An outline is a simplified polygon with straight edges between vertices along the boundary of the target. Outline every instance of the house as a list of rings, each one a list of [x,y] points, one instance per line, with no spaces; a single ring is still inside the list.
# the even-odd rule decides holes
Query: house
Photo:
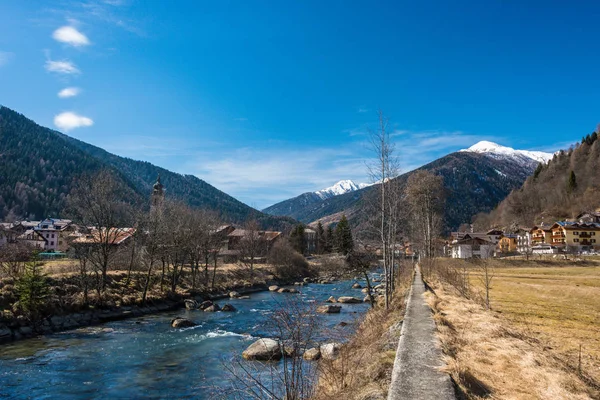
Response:
[[[263,256],[265,256],[277,240],[281,237],[282,233],[277,231],[253,231],[242,229],[235,229],[227,235],[228,239],[227,254],[234,255],[233,251],[239,254],[243,246],[243,240],[253,234],[256,235],[257,242],[265,244],[259,253]]]
[[[310,228],[306,227],[304,230],[304,234],[306,243],[306,250],[308,254],[312,254],[316,252],[317,248],[317,232],[314,230]]]
[[[518,246],[518,236],[515,234],[505,234],[501,236],[498,242],[498,248],[501,253],[506,254],[513,253],[517,252]]]
[[[534,246],[541,244],[552,244],[552,230],[550,226],[546,226],[545,227],[543,223],[540,225],[532,227],[530,231],[531,239],[531,245]]]
[[[486,259],[493,256],[496,245],[489,237],[485,237],[480,234],[474,234],[466,233],[461,239],[455,240],[451,243],[452,249],[452,258],[459,258],[463,259],[470,258],[479,258]]]
[[[600,249],[600,223],[584,223],[563,221],[559,221],[552,225],[552,245],[563,250],[573,249],[583,250]]]
[[[503,230],[493,229],[485,233],[485,235],[489,236],[490,240],[494,243],[496,244],[500,242],[499,241],[504,234]]]
[[[15,239],[19,242],[23,243],[34,248],[42,250],[46,248],[48,241],[40,232],[33,229],[29,229],[24,232]]]
[[[531,253],[531,228],[520,227],[513,232],[517,237],[517,252],[522,254],[526,254]]]
[[[600,223],[600,209],[598,210],[589,212],[585,212],[578,215],[576,219],[581,223]]]
[[[102,228],[92,228],[86,233],[81,235],[72,241],[73,246],[92,246],[106,243],[112,246],[120,246],[126,244],[132,238],[136,231],[136,228],[108,228],[110,229]]]
[[[33,228],[46,239],[46,243],[45,250],[60,251],[65,252],[68,247],[66,237],[72,233],[74,227],[71,226],[72,222],[73,221],[65,219],[48,218],[42,221],[41,221]]]

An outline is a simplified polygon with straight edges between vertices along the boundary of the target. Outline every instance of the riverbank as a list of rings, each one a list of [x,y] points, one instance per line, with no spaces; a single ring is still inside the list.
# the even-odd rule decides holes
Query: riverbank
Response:
[[[387,311],[381,303],[369,310],[353,335],[349,339],[345,345],[341,347],[339,357],[335,360],[319,360],[319,378],[315,390],[314,400],[340,399],[353,400],[365,399],[380,400],[386,399],[389,387],[404,315],[406,301],[406,297],[409,292],[413,275],[413,268],[411,262],[401,265],[393,299]]]

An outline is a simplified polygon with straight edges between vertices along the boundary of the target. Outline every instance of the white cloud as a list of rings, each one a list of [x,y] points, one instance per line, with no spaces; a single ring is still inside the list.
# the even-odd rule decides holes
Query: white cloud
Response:
[[[0,51],[0,67],[7,64],[14,56],[14,53]]]
[[[80,74],[81,72],[76,66],[75,64],[67,60],[55,61],[47,60],[45,66],[46,70],[50,72],[54,72],[62,74]]]
[[[80,88],[74,87],[67,87],[58,92],[58,97],[63,98],[75,97],[76,96],[81,92]]]
[[[65,131],[68,131],[76,128],[92,126],[94,122],[93,120],[87,117],[79,115],[73,112],[64,112],[55,116],[54,121],[55,126]]]
[[[86,46],[90,44],[89,39],[75,28],[72,26],[64,26],[59,28],[53,32],[52,37],[56,40],[60,42],[68,44],[75,47]]]

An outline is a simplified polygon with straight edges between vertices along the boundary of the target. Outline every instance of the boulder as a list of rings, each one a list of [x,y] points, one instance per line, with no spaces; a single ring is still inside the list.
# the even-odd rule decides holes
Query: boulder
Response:
[[[202,311],[203,310],[213,305],[213,302],[211,300],[207,300],[203,302],[199,305],[199,307]]]
[[[184,299],[185,308],[189,310],[191,310],[198,309],[199,305],[196,300],[190,299],[186,299],[185,301]]]
[[[182,317],[177,317],[171,320],[171,326],[174,328],[183,328],[196,326],[197,324],[190,320],[186,318]]]
[[[325,305],[317,307],[316,311],[319,313],[340,313],[342,307],[337,305]]]
[[[331,303],[335,303],[338,301],[334,298],[336,297],[330,296],[326,301],[326,302]]]
[[[341,345],[342,344],[333,342],[334,343],[330,343],[326,344],[320,346],[320,350],[321,356],[323,359],[330,360],[334,360],[339,356],[340,348],[341,350]]]
[[[305,282],[295,282],[294,285],[297,286],[304,286],[305,284]]]
[[[353,289],[360,289],[363,287],[358,283],[354,283],[352,286]]]
[[[236,291],[233,291],[229,292],[229,297],[232,298],[239,298],[240,296],[240,294]]]
[[[214,304],[204,309],[205,312],[216,312],[221,310],[221,309],[218,304],[214,303]]]
[[[306,360],[312,361],[317,360],[321,357],[321,353],[319,349],[317,348],[312,348],[307,350],[306,350],[303,355],[303,358]]]
[[[226,312],[234,312],[238,310],[232,305],[230,304],[224,304],[224,305],[221,309],[221,311]]]
[[[298,290],[294,288],[290,288],[289,291],[289,293],[299,293],[299,292]]]
[[[311,279],[309,277],[305,277],[303,280],[304,283],[310,283]]]
[[[275,285],[269,286],[269,291],[274,292],[278,291],[280,289],[279,286]]]
[[[361,291],[361,292],[366,294],[366,292],[367,294],[369,290],[368,289],[368,288],[363,288]]]
[[[290,292],[290,289],[284,288],[280,288],[276,291],[279,293],[285,293]]]
[[[282,354],[281,347],[278,341],[271,339],[266,338],[264,339],[260,339],[255,342],[248,347],[242,354],[243,359],[252,360],[268,361],[272,360],[276,361],[281,359],[283,355]]]
[[[361,303],[363,302],[359,299],[354,297],[348,296],[342,296],[337,299],[338,303],[346,303],[351,304]]]
[[[369,302],[370,304],[371,300],[371,299],[369,295],[368,295],[364,297],[363,302]]]

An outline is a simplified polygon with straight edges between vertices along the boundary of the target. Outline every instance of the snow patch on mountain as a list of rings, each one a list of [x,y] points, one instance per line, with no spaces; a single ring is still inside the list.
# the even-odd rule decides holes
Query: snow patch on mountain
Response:
[[[538,151],[516,150],[512,148],[500,145],[499,144],[487,141],[481,141],[467,149],[459,150],[462,152],[471,152],[485,154],[494,158],[501,159],[512,159],[523,164],[529,164],[533,161],[539,163],[545,163],[551,160],[554,154]]]
[[[339,195],[351,192],[362,189],[370,185],[369,184],[361,183],[357,184],[351,180],[341,180],[334,185],[330,187],[314,192],[318,196],[323,200]]]

